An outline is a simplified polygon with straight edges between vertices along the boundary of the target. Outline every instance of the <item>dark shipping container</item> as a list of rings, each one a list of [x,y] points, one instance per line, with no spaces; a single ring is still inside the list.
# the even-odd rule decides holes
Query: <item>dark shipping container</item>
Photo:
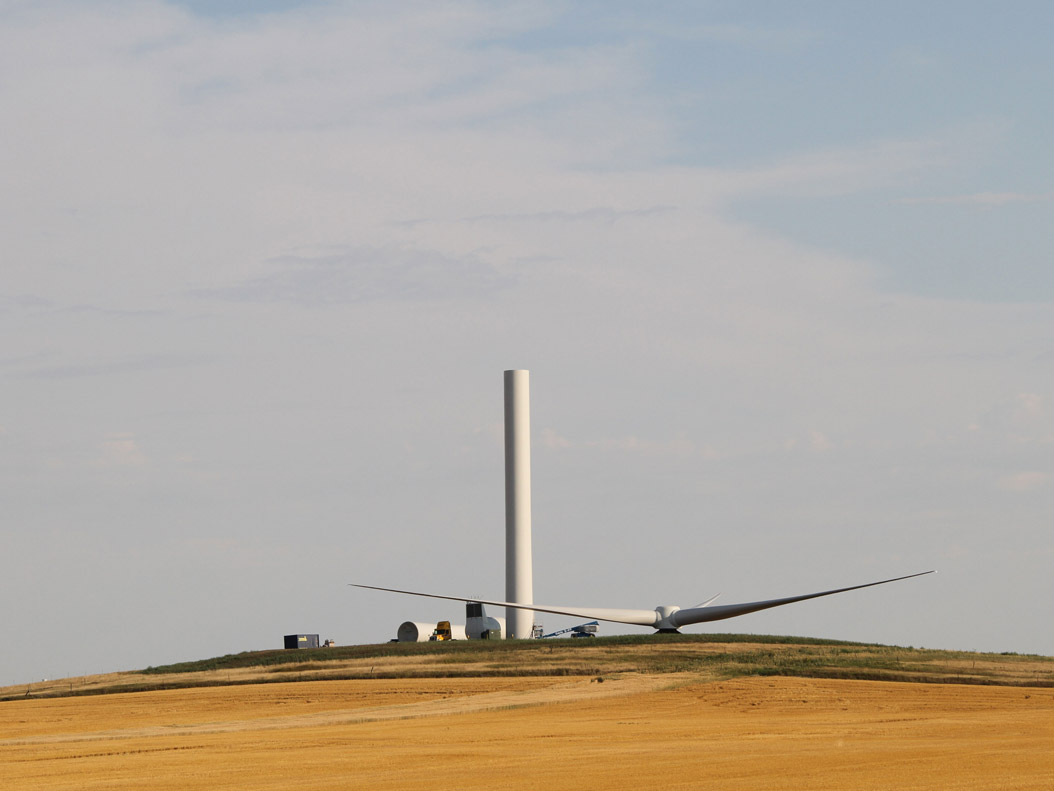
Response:
[[[320,647],[319,634],[296,634],[284,636],[284,649],[315,648]]]

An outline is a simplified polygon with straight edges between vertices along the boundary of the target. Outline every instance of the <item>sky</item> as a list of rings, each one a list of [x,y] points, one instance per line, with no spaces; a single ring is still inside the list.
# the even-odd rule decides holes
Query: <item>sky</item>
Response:
[[[0,540],[0,597],[3,603],[0,685],[119,670],[281,646],[283,634],[315,632],[340,644],[385,642],[404,620],[463,619],[457,604],[348,588],[348,582],[504,599],[503,370],[531,370],[534,584],[536,602],[637,608],[784,597],[938,568],[938,574],[691,628],[687,631],[801,635],[923,647],[1053,655],[1054,545],[1054,212],[1052,5],[1044,2],[970,3],[211,2],[0,0]],[[543,615],[546,632],[576,620]],[[600,634],[642,631],[604,623]]]

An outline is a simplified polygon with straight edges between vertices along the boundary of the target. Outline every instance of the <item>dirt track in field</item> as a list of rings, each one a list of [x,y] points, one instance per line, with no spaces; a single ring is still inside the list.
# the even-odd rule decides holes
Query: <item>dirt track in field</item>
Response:
[[[0,703],[0,771],[4,789],[345,789],[352,788],[419,789],[437,784],[460,789],[680,789],[1054,789],[1054,689],[779,678],[746,678],[711,682],[689,674],[626,674],[616,678],[501,678],[332,681],[176,690]]]

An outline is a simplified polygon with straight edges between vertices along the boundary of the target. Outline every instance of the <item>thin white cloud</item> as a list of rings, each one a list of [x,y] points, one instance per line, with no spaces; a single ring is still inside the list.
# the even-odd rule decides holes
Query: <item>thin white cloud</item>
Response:
[[[675,40],[699,42],[719,42],[731,44],[750,49],[775,50],[796,50],[813,44],[824,36],[818,30],[792,27],[778,28],[736,24],[687,24],[669,25],[654,19],[642,24],[639,20],[634,20],[634,24],[638,30],[642,28],[663,37]]]
[[[1046,472],[1031,470],[1033,471],[1024,471],[1001,477],[998,482],[998,487],[1005,491],[1021,493],[1036,491],[1048,485],[1050,477]]]
[[[941,205],[984,206],[995,207],[1018,203],[1046,203],[1054,200],[1054,193],[981,192],[969,194],[933,197],[902,198],[897,203],[908,205]]]
[[[151,354],[147,353],[118,359],[93,359],[89,361],[75,361],[67,363],[25,366],[19,371],[13,371],[9,375],[29,379],[72,379],[92,377],[103,377],[194,366],[210,359],[208,355],[200,354]]]
[[[809,434],[809,446],[811,450],[818,452],[822,452],[830,450],[834,448],[834,444],[824,433],[817,430],[812,430]]]
[[[573,447],[571,441],[551,428],[548,427],[543,429],[541,435],[542,443],[545,447],[554,450],[565,449]]]
[[[116,468],[141,467],[147,464],[147,458],[132,434],[115,434],[102,441],[99,454],[92,463],[93,466],[103,468]]]
[[[819,196],[847,194],[896,184],[921,172],[945,165],[961,157],[962,149],[970,141],[950,135],[944,138],[888,140],[792,156],[773,164],[744,171],[725,174],[724,187],[730,197],[790,194]]]
[[[1020,393],[1009,399],[1004,400],[986,410],[982,415],[970,424],[970,431],[984,431],[1000,435],[1017,442],[1054,442],[1054,415],[1046,408],[1046,400],[1043,394],[1028,391]]]
[[[832,450],[835,446],[833,442],[828,438],[826,434],[816,429],[811,429],[804,437],[798,436],[791,437],[784,441],[783,446],[785,450],[790,451],[801,449],[814,453],[822,453]]]
[[[596,439],[572,440],[560,434],[551,428],[545,428],[541,434],[542,443],[547,449],[554,450],[577,449],[593,449],[608,452],[614,451],[636,453],[653,456],[692,456],[700,452],[695,443],[683,436],[665,440],[655,440],[634,435]],[[707,447],[701,452],[709,458],[712,451]]]
[[[657,215],[677,211],[675,206],[653,206],[648,208],[619,210],[611,207],[594,207],[571,211],[553,211],[522,213],[486,214],[462,218],[461,222],[471,223],[482,222],[598,222],[611,224],[616,222]]]
[[[419,301],[479,299],[511,286],[515,280],[485,263],[468,259],[456,260],[434,251],[367,248],[350,248],[341,253],[314,257],[294,255],[273,259],[271,263],[281,268],[276,274],[256,277],[227,287],[191,290],[194,296],[244,302],[281,302],[310,306],[388,301]]]
[[[0,314],[11,311],[20,310],[37,310],[49,308],[53,305],[50,300],[30,294],[10,295],[4,294],[0,294]]]

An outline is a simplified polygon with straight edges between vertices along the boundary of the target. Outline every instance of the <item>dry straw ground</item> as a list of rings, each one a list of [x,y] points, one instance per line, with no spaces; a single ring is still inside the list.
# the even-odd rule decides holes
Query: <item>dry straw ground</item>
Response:
[[[986,685],[739,675],[748,662],[731,663],[730,654],[782,664],[790,670],[834,647],[708,643],[576,646],[567,641],[545,650],[467,653],[436,651],[318,661],[155,674],[127,674],[0,690],[9,699],[0,703],[0,775],[4,789],[219,789],[354,788],[419,789],[437,784],[460,789],[880,789],[1054,789],[1054,662],[1047,658],[928,653],[898,660],[903,673],[917,675],[928,655],[932,678],[985,681]],[[190,678],[221,685],[67,697],[33,697],[48,692],[141,686],[144,677],[169,688]],[[290,681],[313,674],[329,675],[330,680]],[[840,671],[831,653],[827,671]]]

